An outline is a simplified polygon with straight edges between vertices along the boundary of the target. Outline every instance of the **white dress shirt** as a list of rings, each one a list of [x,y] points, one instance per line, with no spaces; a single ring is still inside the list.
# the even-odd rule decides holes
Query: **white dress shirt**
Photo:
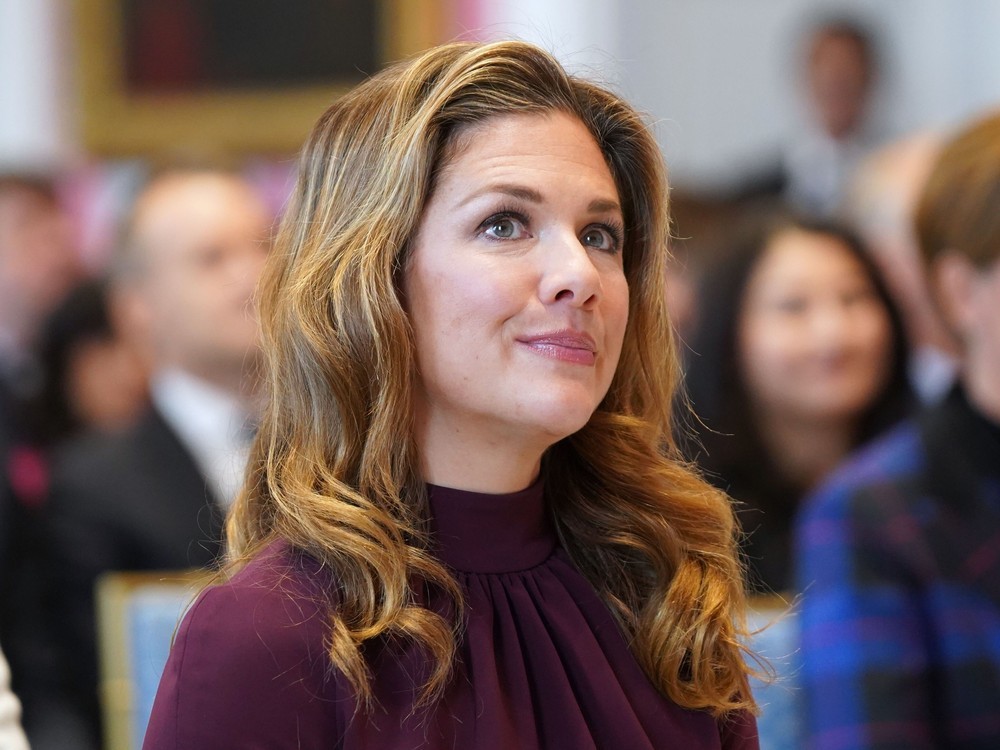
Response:
[[[785,197],[792,206],[811,215],[831,217],[841,208],[850,181],[862,160],[871,150],[877,140],[866,133],[838,140],[813,127],[792,138],[784,157],[784,167],[787,178]]]
[[[251,418],[235,394],[231,393],[179,369],[163,370],[154,376],[151,385],[151,399],[168,424],[191,454],[222,507],[228,510],[241,486],[248,456],[252,426]]]

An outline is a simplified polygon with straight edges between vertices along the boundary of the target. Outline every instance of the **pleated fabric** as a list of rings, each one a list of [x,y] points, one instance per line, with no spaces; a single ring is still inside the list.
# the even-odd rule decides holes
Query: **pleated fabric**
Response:
[[[605,748],[640,750],[659,748],[750,750],[758,748],[753,717],[742,713],[720,722],[705,712],[681,709],[659,693],[641,671],[612,615],[556,542],[539,483],[519,493],[495,495],[429,487],[437,554],[454,572],[466,596],[465,628],[453,677],[444,698],[432,710],[413,712],[414,695],[429,671],[423,654],[409,643],[375,640],[364,645],[378,707],[370,713],[358,713],[348,683],[328,665],[324,645],[329,626],[325,614],[325,594],[334,583],[314,560],[282,543],[274,544],[232,580],[203,594],[183,623],[160,688],[144,748],[251,748],[437,749],[528,750]],[[446,612],[447,604],[431,601],[430,606]]]

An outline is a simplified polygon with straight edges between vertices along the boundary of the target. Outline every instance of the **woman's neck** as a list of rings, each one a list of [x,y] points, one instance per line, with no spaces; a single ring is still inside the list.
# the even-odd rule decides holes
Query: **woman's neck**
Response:
[[[852,422],[845,420],[830,420],[824,423],[818,423],[814,420],[797,420],[786,415],[770,415],[758,414],[758,425],[761,440],[775,466],[792,485],[807,490],[812,488],[840,463],[854,446],[855,428]]]
[[[490,494],[500,494],[517,492],[531,485],[538,476],[540,464],[539,457],[533,460],[501,454],[496,451],[479,452],[467,451],[441,454],[433,450],[427,451],[425,446],[421,452],[421,470],[424,479],[428,484]]]
[[[416,437],[420,458],[422,476],[426,482],[440,486],[492,494],[517,492],[531,485],[539,474],[542,454],[548,446],[527,441],[522,438],[493,433],[480,434],[476,431],[448,430],[437,429],[429,425],[420,425],[418,420]]]

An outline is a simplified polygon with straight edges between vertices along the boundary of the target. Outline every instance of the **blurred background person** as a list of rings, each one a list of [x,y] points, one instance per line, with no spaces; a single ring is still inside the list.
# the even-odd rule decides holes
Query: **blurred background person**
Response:
[[[37,353],[38,335],[45,319],[82,277],[82,269],[74,246],[68,217],[57,199],[53,183],[45,178],[13,174],[0,174],[0,444],[4,445],[0,465],[10,495],[22,506],[37,506],[44,494],[40,472],[33,457],[41,428],[38,410],[38,396],[45,381]]]
[[[851,181],[840,213],[861,235],[881,271],[902,315],[910,347],[908,370],[911,385],[921,402],[932,403],[945,396],[953,384],[957,372],[959,347],[954,335],[942,319],[939,310],[932,300],[913,228],[913,213],[915,205],[942,146],[942,137],[935,132],[922,131],[894,141],[874,152],[862,162]]]
[[[45,616],[40,610],[40,588],[37,565],[38,515],[46,493],[46,468],[39,449],[41,425],[37,399],[45,378],[37,353],[38,334],[43,321],[82,274],[67,215],[57,198],[53,183],[48,178],[19,173],[0,173],[0,638],[12,668],[15,689],[28,704],[34,697],[30,684],[31,671],[46,660],[45,645],[38,632]]]
[[[694,454],[712,480],[734,497],[744,529],[751,584],[763,591],[783,591],[792,587],[791,548],[792,519],[801,497],[846,456],[848,452],[903,415],[909,396],[905,375],[906,346],[898,315],[873,264],[852,234],[833,224],[783,217],[760,222],[733,241],[732,247],[706,276],[700,292],[699,326],[692,336],[686,378],[688,392],[699,420]]]
[[[820,217],[832,217],[842,203],[846,188],[857,166],[879,140],[868,118],[869,106],[878,71],[878,62],[874,37],[861,22],[846,17],[826,19],[812,25],[805,35],[800,54],[805,115],[803,123],[786,141],[778,164],[761,174],[750,178],[737,190],[739,200],[774,195],[799,213]]]
[[[845,187],[860,160],[876,144],[876,135],[871,132],[867,115],[871,94],[877,74],[877,58],[873,37],[860,22],[848,19],[826,21],[816,26],[808,37],[805,47],[805,95],[809,118],[806,129],[792,142],[784,158],[786,181],[784,197],[798,210],[825,216],[831,216],[842,202]]]
[[[0,394],[5,411],[12,408],[10,402],[22,399],[40,385],[41,379],[33,354],[32,347],[42,321],[81,277],[82,271],[73,243],[68,218],[58,202],[53,185],[45,178],[11,174],[0,174]]]
[[[124,429],[132,424],[146,405],[148,392],[148,364],[131,339],[123,335],[112,311],[107,281],[94,279],[77,286],[45,321],[39,339],[39,359],[46,378],[39,395],[40,439],[44,446],[56,446],[84,431],[112,432]]]
[[[819,750],[857,748],[1000,748],[1000,112],[968,126],[945,145],[921,195],[916,212],[916,235],[942,315],[962,343],[958,384],[943,402],[933,405],[846,463],[805,505],[797,535],[798,578],[804,593],[801,614],[803,673],[811,746]]]
[[[65,441],[87,430],[110,431],[123,428],[135,420],[146,401],[147,367],[132,345],[117,333],[110,317],[107,285],[102,280],[85,281],[69,293],[41,325],[33,353],[41,370],[41,389],[25,402],[33,418],[32,443],[16,448],[8,465],[18,488],[19,503],[28,505],[15,532],[18,543],[17,591],[15,599],[3,602],[10,610],[15,664],[18,669],[16,686],[24,704],[25,722],[31,725],[48,715],[56,676],[62,667],[52,646],[51,630],[55,626],[44,586],[48,564],[44,534],[50,456]],[[51,748],[66,745],[60,729],[53,728]],[[44,750],[45,742],[35,745]]]
[[[99,722],[93,588],[99,573],[111,570],[176,569],[213,564],[219,552],[223,516],[239,485],[255,411],[253,378],[258,330],[250,299],[268,250],[270,216],[250,186],[235,174],[211,169],[184,168],[162,171],[140,192],[129,217],[113,272],[113,292],[125,330],[148,356],[151,372],[151,406],[133,427],[116,434],[93,432],[64,447],[54,458],[46,540],[59,652],[69,685],[68,722],[82,717],[96,747]]]

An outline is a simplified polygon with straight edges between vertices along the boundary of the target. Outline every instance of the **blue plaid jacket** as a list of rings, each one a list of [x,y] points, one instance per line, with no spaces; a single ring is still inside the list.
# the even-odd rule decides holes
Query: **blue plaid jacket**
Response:
[[[817,750],[876,749],[1000,749],[1000,428],[972,410],[960,392],[955,392],[941,405],[898,428],[848,461],[804,506],[796,531],[796,560],[801,590],[802,664],[809,746]]]

